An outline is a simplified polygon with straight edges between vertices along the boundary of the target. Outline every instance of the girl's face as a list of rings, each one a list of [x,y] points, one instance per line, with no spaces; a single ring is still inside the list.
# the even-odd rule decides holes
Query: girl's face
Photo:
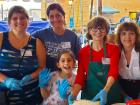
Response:
[[[130,30],[129,31],[125,31],[125,30],[121,32],[120,37],[121,42],[124,48],[133,48],[135,46],[136,36],[135,32]]]
[[[64,53],[66,54],[62,54],[58,63],[57,64],[58,68],[60,68],[61,69],[63,73],[67,74],[71,74],[74,67],[75,63],[73,59],[70,55],[69,53]]]
[[[13,13],[13,14],[9,23],[11,29],[19,32],[23,32],[26,31],[29,21],[25,15],[21,13]]]
[[[99,27],[95,28],[92,28],[89,33],[90,33],[91,36],[93,41],[103,41],[103,40],[106,35],[107,34],[106,29],[105,27]]]
[[[64,16],[60,13],[62,12],[60,12],[56,9],[52,10],[51,10],[48,17],[52,26],[55,28],[63,27],[64,25]]]

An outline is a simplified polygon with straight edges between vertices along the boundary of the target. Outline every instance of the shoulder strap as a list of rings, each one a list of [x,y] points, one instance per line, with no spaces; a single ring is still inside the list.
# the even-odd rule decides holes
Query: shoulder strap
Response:
[[[20,67],[22,63],[23,59],[25,55],[25,53],[28,47],[29,41],[31,38],[31,36],[29,36],[28,42],[26,47],[25,48],[25,49],[22,56],[18,66],[18,70],[20,75],[23,76],[23,74],[24,73],[20,72]]]
[[[4,45],[10,43],[6,40],[8,40],[8,32],[3,32],[3,37],[1,45],[1,49],[3,49]]]
[[[139,67],[140,65],[140,50],[139,52]]]

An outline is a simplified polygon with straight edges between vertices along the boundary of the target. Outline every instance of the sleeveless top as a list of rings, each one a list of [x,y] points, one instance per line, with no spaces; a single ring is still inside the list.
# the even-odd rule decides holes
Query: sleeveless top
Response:
[[[3,35],[3,39],[2,46],[0,50],[0,73],[1,73],[11,78],[14,78],[18,80],[21,80],[24,76],[32,73],[37,69],[38,65],[36,54],[36,39],[32,38],[29,40],[27,45],[21,49],[20,50],[13,47],[10,43],[8,39],[8,32],[4,32]],[[7,105],[36,105],[42,101],[42,100],[39,87],[38,86],[38,78],[30,81],[26,85],[22,87],[22,90],[14,91],[7,90],[6,93],[6,99]],[[25,53],[22,61],[22,58],[24,51],[26,52]],[[19,66],[20,63],[20,68]],[[26,51],[24,50],[26,49]]]

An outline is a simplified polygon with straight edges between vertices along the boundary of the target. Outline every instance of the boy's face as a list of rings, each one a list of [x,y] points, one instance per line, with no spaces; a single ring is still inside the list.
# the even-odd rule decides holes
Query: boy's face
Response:
[[[58,63],[57,62],[58,69],[59,67],[62,71],[63,72],[67,74],[70,73],[72,73],[73,68],[74,68],[75,63],[73,59],[69,54],[70,53],[64,53],[66,54],[62,54]]]

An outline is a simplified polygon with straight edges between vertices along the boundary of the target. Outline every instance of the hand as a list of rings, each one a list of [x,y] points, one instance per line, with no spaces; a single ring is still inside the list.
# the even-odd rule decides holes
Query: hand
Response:
[[[124,98],[125,102],[125,103],[130,100],[132,100],[132,97],[128,96],[125,96],[125,100]]]
[[[70,88],[70,84],[67,79],[64,79],[61,84],[59,79],[57,82],[58,88],[58,89],[60,96],[62,99],[66,99],[67,95],[68,95],[68,91]]]
[[[48,85],[49,82],[51,78],[50,71],[48,69],[44,69],[40,72],[39,77],[39,87],[42,88],[43,88],[47,85]]]
[[[71,105],[73,104],[76,99],[76,96],[73,96],[72,93],[68,96],[68,104]]]
[[[93,99],[92,101],[98,101],[96,100],[100,99],[100,105],[105,105],[107,101],[107,92],[105,90],[101,90]]]
[[[3,82],[6,87],[11,90],[21,90],[22,88],[20,84],[20,81],[13,78],[6,78]]]
[[[21,86],[23,86],[27,84],[28,82],[28,81],[32,80],[32,79],[31,75],[27,75],[25,76],[24,76],[20,82]]]

